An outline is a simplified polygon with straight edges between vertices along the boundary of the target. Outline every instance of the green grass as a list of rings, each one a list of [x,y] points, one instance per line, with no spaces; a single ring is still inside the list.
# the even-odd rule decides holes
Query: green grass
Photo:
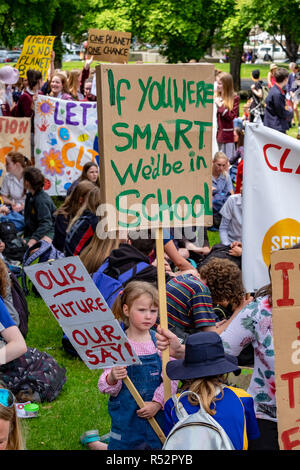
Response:
[[[31,450],[79,450],[84,449],[79,440],[80,434],[89,429],[99,429],[100,435],[107,433],[110,428],[110,421],[107,411],[107,403],[108,397],[98,391],[97,384],[101,370],[92,371],[78,358],[73,358],[64,351],[61,345],[62,332],[57,322],[46,306],[43,300],[30,294],[27,299],[30,312],[29,323],[29,331],[26,340],[27,345],[46,352],[55,358],[60,365],[66,368],[67,380],[57,399],[49,403],[40,403],[39,417],[30,419],[22,419],[26,441],[26,449]]]

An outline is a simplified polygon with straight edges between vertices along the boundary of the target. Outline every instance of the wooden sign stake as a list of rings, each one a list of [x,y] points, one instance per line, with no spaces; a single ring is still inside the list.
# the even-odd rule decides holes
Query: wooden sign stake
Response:
[[[131,394],[140,408],[144,407],[145,404],[142,398],[134,385],[129,377],[126,377],[123,381],[129,390]],[[166,438],[163,432],[155,419],[156,418],[149,418],[148,420],[153,429],[159,438],[162,444],[164,444]]]
[[[157,264],[158,282],[159,300],[159,304],[160,326],[165,329],[168,329],[167,309],[166,298],[166,281],[165,277],[164,254],[163,235],[163,231],[162,227],[156,228],[156,248]],[[166,350],[162,351],[162,368],[163,372],[164,394],[164,401],[166,402],[171,396],[171,383],[166,373],[166,365],[169,360],[169,346]]]

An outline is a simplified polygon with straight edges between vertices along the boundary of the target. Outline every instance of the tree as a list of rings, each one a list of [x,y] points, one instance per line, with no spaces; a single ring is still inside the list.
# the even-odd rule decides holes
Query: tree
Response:
[[[119,26],[125,31],[130,31],[140,41],[161,46],[161,53],[167,57],[168,62],[172,63],[180,61],[187,62],[191,59],[200,60],[212,45],[215,32],[222,24],[233,8],[235,0],[191,0],[112,0],[102,2],[103,10],[98,14],[90,13],[86,19],[90,27],[94,24],[97,28],[104,29]]]
[[[244,44],[248,37],[251,29],[256,24],[257,14],[255,7],[252,0],[237,0],[231,16],[230,16],[225,20],[222,28],[216,38],[216,40],[219,46],[226,44],[229,50],[230,72],[233,78],[234,88],[236,91],[240,91],[240,69],[242,61],[242,56],[244,48]]]
[[[56,66],[60,67],[63,50],[61,42],[61,36],[62,32],[75,35],[77,27],[82,23],[83,14],[88,8],[90,0],[1,0],[0,9],[0,42],[7,47],[11,47],[20,45],[28,35],[55,35],[54,49],[56,50]]]
[[[254,0],[254,6],[258,14],[257,20],[257,24],[270,34],[272,34],[276,42],[280,44],[290,60],[291,61],[296,61],[300,42],[300,4],[299,0],[290,0],[286,2],[279,0]],[[285,37],[285,43],[277,37]]]

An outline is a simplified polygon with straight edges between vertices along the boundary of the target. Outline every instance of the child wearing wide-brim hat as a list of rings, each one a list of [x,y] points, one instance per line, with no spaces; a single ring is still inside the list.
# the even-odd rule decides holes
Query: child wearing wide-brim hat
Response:
[[[245,390],[225,385],[227,374],[231,372],[237,374],[241,372],[235,357],[225,353],[222,341],[219,335],[214,332],[199,332],[189,336],[186,342],[184,359],[170,361],[166,367],[167,376],[171,379],[183,381],[182,391],[186,389],[197,394],[203,407],[225,430],[236,450],[246,450],[248,446],[248,439],[254,440],[260,436],[254,410],[253,398]],[[174,409],[174,401],[170,398],[166,403],[164,408],[166,425],[165,432],[167,436],[178,419]],[[181,402],[188,414],[195,413],[199,408],[198,400],[191,395],[182,397]]]

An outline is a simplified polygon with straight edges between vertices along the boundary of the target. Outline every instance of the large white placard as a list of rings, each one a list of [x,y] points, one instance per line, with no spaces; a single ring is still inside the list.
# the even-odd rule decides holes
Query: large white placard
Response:
[[[55,318],[82,359],[90,369],[102,369],[114,366],[140,364],[140,360],[130,345],[126,336],[119,323],[115,318],[78,256],[63,258],[52,262],[40,263],[24,268],[26,273],[35,286]]]
[[[247,124],[245,134],[243,181],[243,227],[242,238],[243,246],[242,267],[244,284],[247,292],[252,292],[269,283],[268,269],[270,262],[270,255],[273,251],[300,243],[300,207],[299,203],[300,185],[300,141],[284,134],[259,124]]]

